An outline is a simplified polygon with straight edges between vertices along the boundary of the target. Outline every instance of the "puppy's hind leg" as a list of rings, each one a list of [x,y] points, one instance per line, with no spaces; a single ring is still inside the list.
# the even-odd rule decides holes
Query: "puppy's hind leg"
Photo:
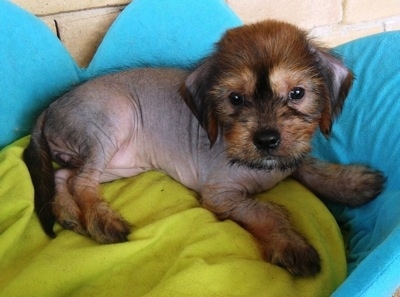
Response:
[[[294,275],[301,276],[312,276],[317,274],[321,270],[320,262],[320,258],[316,250],[308,243],[306,239],[295,230],[290,221],[288,213],[283,207],[273,203],[266,203],[248,198],[246,193],[228,188],[223,189],[217,186],[204,186],[202,192],[202,203],[205,208],[213,212],[221,219],[231,219],[239,224],[252,234],[257,240],[265,260],[271,263],[285,268]]]
[[[310,157],[304,161],[292,175],[293,176],[321,198],[351,206],[357,206],[366,203],[376,197],[383,189],[385,178],[381,172],[373,170],[365,166],[357,165],[344,165],[327,163]]]
[[[52,203],[52,210],[57,220],[65,229],[72,230],[83,235],[88,235],[86,230],[82,224],[80,219],[81,217],[81,212],[78,206],[75,202],[73,197],[70,192],[68,185],[70,178],[76,174],[76,171],[72,169],[60,169],[55,172],[55,194],[54,199]]]
[[[80,220],[88,235],[97,241],[103,243],[114,243],[126,241],[130,231],[130,224],[123,219],[118,213],[112,210],[106,201],[100,196],[99,179],[102,171],[93,167],[88,163],[78,171],[76,175],[71,178],[69,186],[74,200],[80,211]]]
[[[130,226],[115,212],[110,207],[102,198],[99,192],[99,184],[97,180],[97,170],[92,171],[82,167],[78,172],[76,169],[60,169],[56,171],[55,176],[56,192],[52,206],[53,212],[58,222],[65,228],[90,237],[99,242],[106,243],[121,242],[127,240],[127,236],[130,232]]]

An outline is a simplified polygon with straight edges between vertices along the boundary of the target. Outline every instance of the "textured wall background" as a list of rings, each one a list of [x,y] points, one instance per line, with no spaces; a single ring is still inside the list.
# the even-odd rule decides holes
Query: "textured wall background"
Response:
[[[361,37],[384,31],[400,30],[400,0],[394,0],[308,0],[225,0],[228,4],[240,17],[245,23],[249,23],[269,18],[273,18],[288,21],[310,31],[310,34],[328,46],[334,46]],[[76,60],[80,66],[86,66],[89,62],[108,28],[120,12],[130,0],[82,0],[76,1],[54,0],[14,0],[15,3],[38,16],[57,34]]]

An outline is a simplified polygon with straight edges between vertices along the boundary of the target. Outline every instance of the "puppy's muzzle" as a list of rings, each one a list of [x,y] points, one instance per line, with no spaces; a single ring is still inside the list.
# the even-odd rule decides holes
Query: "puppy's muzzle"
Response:
[[[277,131],[273,129],[265,129],[256,132],[253,137],[253,140],[254,144],[258,149],[263,150],[269,151],[274,150],[279,147],[280,141],[280,133]]]

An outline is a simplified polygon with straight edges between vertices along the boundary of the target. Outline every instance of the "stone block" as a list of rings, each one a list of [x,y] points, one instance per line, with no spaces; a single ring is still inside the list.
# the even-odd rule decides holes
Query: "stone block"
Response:
[[[111,25],[122,9],[117,7],[113,7],[111,8],[106,8],[82,11],[64,14],[55,15],[41,18],[59,35],[62,42],[80,66],[84,67],[88,65],[92,58],[98,46]]]
[[[29,11],[36,15],[42,16],[44,15],[55,14],[63,12],[75,11],[89,9],[94,8],[109,7],[119,5],[123,5],[127,4],[131,2],[130,0],[78,0],[80,1],[72,0],[68,1],[64,0],[11,0],[16,4]]]
[[[396,16],[400,15],[400,0],[386,0],[382,1],[370,0],[346,0],[344,4],[344,8],[343,19],[344,23],[352,24],[362,22],[374,20]]]
[[[311,28],[318,26],[334,24],[339,23],[342,19],[342,0],[330,0],[332,1],[316,0],[293,1],[287,0],[278,1],[268,0],[227,0],[228,5],[234,10],[245,23],[249,23],[271,18],[290,22],[298,25],[304,28]]]

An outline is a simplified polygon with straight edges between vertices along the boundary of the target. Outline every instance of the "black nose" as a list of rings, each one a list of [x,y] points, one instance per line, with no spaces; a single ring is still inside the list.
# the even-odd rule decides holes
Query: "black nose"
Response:
[[[256,147],[260,149],[267,149],[272,150],[270,149],[275,149],[279,146],[280,140],[280,136],[279,132],[273,129],[264,129],[266,130],[261,130],[255,133],[253,139],[253,141]]]

